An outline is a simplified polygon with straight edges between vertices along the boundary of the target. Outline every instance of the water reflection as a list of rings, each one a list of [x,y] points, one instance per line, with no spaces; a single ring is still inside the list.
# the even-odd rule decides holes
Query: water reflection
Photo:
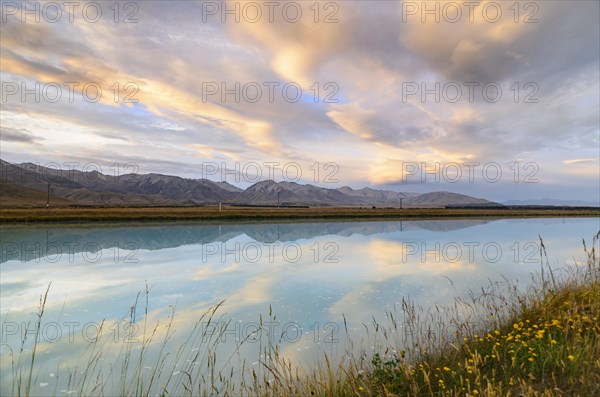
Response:
[[[46,256],[55,256],[59,253],[70,254],[85,252],[95,252],[99,249],[106,249],[129,246],[133,249],[156,250],[194,244],[205,244],[215,242],[225,242],[240,236],[245,235],[258,242],[266,243],[294,241],[301,239],[310,239],[325,235],[335,235],[347,237],[356,234],[367,236],[378,234],[414,230],[449,231],[461,229],[490,222],[489,220],[469,220],[435,221],[364,222],[306,223],[284,224],[279,223],[199,225],[182,224],[166,227],[162,225],[150,226],[92,227],[72,227],[34,226],[26,227],[12,226],[2,227],[2,236],[3,240],[1,262],[13,259],[24,261],[31,261]]]
[[[1,273],[2,353],[2,394],[7,394],[10,383],[10,349],[17,352],[23,335],[30,334],[26,346],[31,346],[31,329],[40,294],[52,283],[43,325],[53,323],[42,331],[39,383],[47,383],[59,364],[64,368],[76,366],[89,343],[86,333],[93,334],[103,319],[112,340],[122,342],[127,336],[138,342],[145,336],[140,324],[171,321],[178,334],[173,339],[175,347],[210,305],[226,300],[219,312],[227,332],[222,349],[226,358],[235,350],[236,343],[250,336],[261,318],[270,318],[270,334],[275,342],[281,341],[282,354],[299,362],[311,362],[323,350],[344,352],[342,331],[346,326],[357,340],[364,336],[362,324],[383,319],[386,312],[401,304],[403,298],[409,297],[425,308],[451,302],[452,298],[502,276],[527,284],[530,273],[539,269],[538,234],[543,237],[552,266],[559,268],[583,256],[581,239],[591,237],[599,228],[599,219],[472,220],[278,223],[205,225],[188,223],[132,226],[3,226],[1,230],[2,244]],[[253,363],[260,359],[260,345],[247,343],[240,359]],[[148,309],[129,310],[147,284],[149,291]],[[106,354],[122,345],[113,343],[105,346]],[[156,331],[158,336],[167,331],[161,327]],[[207,332],[217,333],[217,328],[205,328]]]

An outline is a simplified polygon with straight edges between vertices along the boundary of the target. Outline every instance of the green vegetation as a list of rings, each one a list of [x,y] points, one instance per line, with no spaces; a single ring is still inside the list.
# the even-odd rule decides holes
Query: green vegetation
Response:
[[[396,359],[384,361],[377,355],[373,358],[374,370],[369,377],[368,385],[361,388],[369,390],[369,395],[391,396],[396,395],[479,396],[508,396],[512,395],[537,396],[585,396],[600,395],[600,282],[596,266],[594,279],[572,281],[529,297],[518,312],[514,313],[510,320],[470,337],[465,336],[462,343],[450,345],[414,363]]]
[[[254,207],[250,208],[230,207],[223,207],[221,212],[218,207],[130,207],[76,208],[30,208],[26,209],[8,208],[0,208],[0,222],[23,222],[114,221],[171,220],[258,220],[281,219],[299,220],[304,219],[351,219],[362,218],[366,219],[391,218],[399,219],[456,218],[481,218],[485,217],[502,218],[547,217],[600,217],[600,209],[455,209],[433,208],[332,208],[328,207],[314,208],[284,208]]]
[[[337,358],[324,354],[316,368],[300,369],[283,357],[277,344],[261,343],[259,365],[252,366],[243,361],[233,370],[229,365],[237,353],[217,358],[217,350],[221,334],[207,334],[201,322],[215,323],[223,319],[217,316],[220,305],[210,309],[200,318],[181,346],[171,348],[170,340],[174,332],[174,311],[166,323],[151,327],[146,323],[149,291],[145,290],[145,312],[141,344],[134,349],[131,344],[122,344],[118,364],[109,365],[110,371],[102,370],[103,352],[111,341],[100,340],[90,344],[77,367],[68,373],[69,389],[80,395],[103,395],[144,396],[150,395],[305,396],[600,396],[600,260],[595,249],[600,232],[593,237],[591,250],[584,245],[585,259],[560,272],[551,271],[543,242],[541,242],[540,273],[534,276],[532,284],[524,291],[506,280],[493,283],[466,298],[458,298],[452,305],[436,307],[426,312],[406,299],[396,311],[387,313],[389,323],[364,325],[368,335],[368,343],[375,349],[359,348],[349,335],[345,357]],[[13,395],[30,395],[38,347],[35,343],[31,348],[12,353]],[[48,295],[48,291],[40,300],[37,322],[41,322]],[[159,346],[151,355],[149,347],[153,342]],[[413,324],[415,332],[400,332]],[[276,317],[269,311],[269,321]],[[241,340],[238,349],[247,342]]]

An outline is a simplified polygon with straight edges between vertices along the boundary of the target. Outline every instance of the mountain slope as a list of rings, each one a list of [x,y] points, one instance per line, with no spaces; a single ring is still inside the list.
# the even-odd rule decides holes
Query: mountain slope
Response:
[[[0,206],[6,207],[11,206],[45,206],[48,200],[47,191],[43,191],[20,185],[10,181],[0,180]],[[50,205],[64,205],[73,204],[72,201],[58,196],[51,191],[50,198]]]
[[[378,190],[367,187],[355,190],[347,186],[335,189],[344,194],[361,200],[366,205],[372,204],[385,205],[397,205],[400,203],[400,199],[405,200],[406,198],[418,195],[417,193],[402,193],[386,190]]]
[[[251,204],[255,205],[259,204],[264,205],[276,205],[280,204],[293,205],[303,201],[302,197],[297,195],[293,192],[279,184],[271,180],[259,182],[249,187],[244,191],[240,193],[235,197],[235,201],[242,204]]]
[[[411,197],[406,200],[406,204],[412,206],[436,206],[459,205],[476,205],[474,204],[484,205],[493,204],[490,201],[483,199],[455,193],[447,192],[430,192]]]
[[[147,174],[106,175],[96,171],[62,170],[44,167],[32,163],[12,164],[0,160],[1,170],[0,177],[7,181],[5,186],[7,202],[26,201],[27,195],[38,197],[33,201],[40,202],[50,184],[54,195],[65,200],[64,204],[124,206],[130,205],[157,206],[170,206],[215,204],[220,203],[254,205],[365,206],[396,206],[439,207],[450,205],[488,205],[492,203],[487,200],[449,192],[435,192],[422,194],[398,192],[368,188],[354,189],[347,186],[339,188],[326,188],[293,182],[276,182],[272,180],[261,181],[243,190],[226,182],[215,182],[205,179],[193,179],[155,173]]]

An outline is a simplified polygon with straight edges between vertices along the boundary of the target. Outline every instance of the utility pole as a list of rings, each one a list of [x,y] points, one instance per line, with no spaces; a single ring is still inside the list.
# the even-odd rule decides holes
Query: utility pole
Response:
[[[401,192],[398,194],[402,196],[398,197],[400,205],[400,209],[403,209],[403,199],[407,197],[406,196],[404,193]]]

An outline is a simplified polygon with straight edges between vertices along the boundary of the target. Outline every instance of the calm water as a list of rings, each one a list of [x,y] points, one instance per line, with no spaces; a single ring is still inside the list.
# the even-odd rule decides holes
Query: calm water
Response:
[[[552,267],[561,268],[583,259],[582,239],[590,240],[600,227],[599,218],[578,219],[472,220],[239,224],[205,225],[188,223],[152,226],[3,226],[1,267],[2,373],[1,395],[10,394],[12,382],[11,350],[16,358],[25,335],[25,353],[32,347],[39,298],[52,283],[40,331],[34,386],[36,395],[73,393],[61,371],[77,371],[85,363],[99,329],[106,340],[102,348],[105,363],[112,363],[125,342],[134,350],[142,345],[144,323],[149,330],[158,324],[155,341],[164,335],[169,320],[176,331],[169,343],[179,347],[206,309],[224,300],[218,323],[199,322],[198,326],[211,335],[222,329],[220,357],[228,357],[235,351],[234,365],[245,360],[250,367],[257,365],[264,345],[252,339],[262,318],[262,335],[281,348],[281,354],[308,367],[323,352],[344,352],[344,315],[349,334],[357,340],[363,337],[364,324],[385,320],[385,311],[391,311],[407,296],[425,308],[446,303],[504,275],[524,286],[540,267],[538,234],[543,238]],[[200,340],[189,349],[203,349]],[[149,289],[147,308],[145,295],[146,285]],[[245,338],[244,348],[235,348]],[[132,309],[140,292],[137,308]],[[151,362],[144,369],[151,372]]]

